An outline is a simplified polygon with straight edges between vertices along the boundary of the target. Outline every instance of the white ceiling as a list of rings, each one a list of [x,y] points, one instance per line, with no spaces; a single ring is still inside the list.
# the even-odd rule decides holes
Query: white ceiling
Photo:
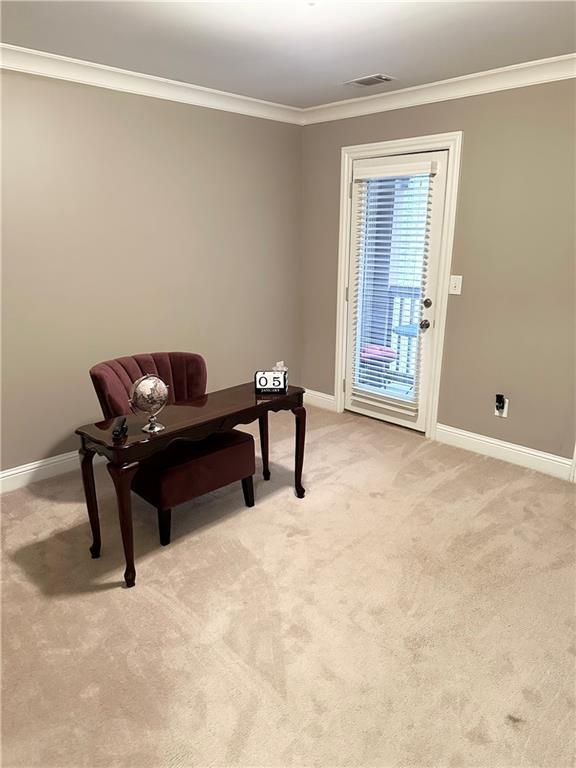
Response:
[[[34,2],[18,0],[2,2],[2,40],[7,43],[294,106],[305,107],[400,89],[523,62],[570,53],[576,49],[576,4],[569,2],[486,2],[339,2],[327,0],[280,2],[155,2],[93,1]],[[391,84],[367,88],[341,85],[349,79],[379,72],[395,77]]]

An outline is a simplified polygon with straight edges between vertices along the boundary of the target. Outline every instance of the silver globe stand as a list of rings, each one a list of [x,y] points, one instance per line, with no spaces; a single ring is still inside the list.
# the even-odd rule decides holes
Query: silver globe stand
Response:
[[[142,431],[152,434],[165,430],[165,426],[158,422],[155,415],[151,415],[147,424],[142,427]]]

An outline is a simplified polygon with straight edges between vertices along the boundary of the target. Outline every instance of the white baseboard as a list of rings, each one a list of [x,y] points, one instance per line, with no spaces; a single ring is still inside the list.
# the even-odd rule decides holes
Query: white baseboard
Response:
[[[437,424],[436,439],[440,442],[531,469],[566,480],[574,480],[572,466],[574,462],[570,459],[547,453],[516,444],[510,443],[445,425]]]
[[[27,464],[4,470],[0,474],[0,492],[5,493],[25,486],[37,481],[43,480],[75,470],[79,470],[79,455],[77,451],[70,452]]]
[[[80,463],[78,450],[60,455],[0,471],[0,494],[12,491],[42,480],[46,480],[59,475],[74,471],[80,472]],[[105,461],[104,457],[94,456],[94,465]]]
[[[437,424],[436,439],[440,442],[528,468],[576,483],[576,454],[573,460],[469,432],[445,425]],[[0,493],[12,491],[38,481],[47,479],[73,471],[79,471],[79,460],[77,451],[67,453],[5,470],[0,472]],[[336,412],[335,396],[308,390],[304,396],[305,404],[322,408]],[[95,457],[96,462],[101,457]]]
[[[332,411],[336,411],[335,395],[330,395],[312,390],[306,390],[304,397],[305,405],[315,406],[321,408]]]

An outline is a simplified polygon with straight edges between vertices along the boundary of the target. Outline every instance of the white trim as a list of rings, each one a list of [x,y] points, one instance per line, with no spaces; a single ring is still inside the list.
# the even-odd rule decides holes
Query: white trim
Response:
[[[336,411],[335,395],[330,395],[312,390],[307,389],[304,395],[304,401],[306,405],[313,406],[332,411]]]
[[[456,205],[462,143],[462,131],[367,144],[342,147],[341,174],[337,306],[335,384],[336,411],[343,412],[345,399],[342,383],[345,375],[347,310],[346,303],[346,293],[350,254],[351,199],[349,195],[354,160],[371,157],[448,150],[448,164],[438,273],[437,302],[435,321],[436,340],[430,375],[429,397],[426,410],[425,435],[431,439],[435,439],[440,383],[440,378],[446,319],[450,273],[456,215]]]
[[[417,174],[431,175],[437,172],[438,162],[435,160],[430,160],[428,155],[426,155],[418,161],[412,157],[403,162],[401,159],[389,160],[383,165],[381,158],[367,158],[362,160],[358,160],[354,163],[353,176],[353,182],[360,182],[372,179],[408,177]]]
[[[36,75],[80,83],[98,87],[193,105],[288,123],[301,124],[301,109],[203,87],[187,83],[121,69],[10,45],[2,44],[0,48],[1,58],[1,68]]]
[[[70,452],[27,464],[0,471],[0,494],[15,490],[41,480],[45,480],[55,476],[80,469],[78,450]]]
[[[576,77],[576,54],[572,53],[565,55],[513,65],[376,95],[331,103],[304,109],[304,125],[343,119],[432,103],[512,89],[572,78]]]
[[[531,469],[566,480],[570,479],[572,461],[567,458],[543,452],[523,446],[503,441],[478,434],[469,432],[446,425],[438,424],[436,432],[436,440],[443,443]]]
[[[7,44],[0,44],[0,68],[115,90],[299,125],[305,125],[337,120],[443,101],[567,79],[576,77],[576,53],[523,63],[375,95],[304,108],[289,106],[182,82]]]
[[[349,413],[360,414],[369,417],[373,419],[383,421],[383,422],[400,426],[407,428],[407,423],[406,418],[397,417],[388,412],[385,414],[359,406],[355,406],[353,411]]]
[[[570,482],[576,483],[576,442],[575,445],[573,458],[571,463],[570,472],[569,478]]]

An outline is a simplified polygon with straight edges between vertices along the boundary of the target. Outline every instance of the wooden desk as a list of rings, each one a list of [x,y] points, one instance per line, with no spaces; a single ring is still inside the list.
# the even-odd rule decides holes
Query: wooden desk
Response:
[[[99,558],[101,550],[101,538],[93,469],[93,460],[95,453],[108,458],[107,468],[115,486],[121,532],[126,562],[125,579],[127,587],[135,586],[135,573],[131,500],[131,482],[140,463],[166,448],[176,440],[200,440],[213,433],[229,430],[238,425],[259,420],[259,424],[264,480],[270,480],[268,456],[268,413],[289,410],[295,415],[296,429],[295,452],[295,491],[298,498],[304,498],[305,490],[301,483],[305,440],[306,413],[303,403],[304,388],[290,386],[287,394],[256,398],[253,382],[211,393],[183,404],[167,406],[159,415],[159,420],[167,429],[153,435],[140,431],[147,418],[134,415],[127,416],[128,435],[120,440],[115,440],[112,433],[118,419],[107,420],[84,426],[76,430],[81,440],[80,457],[84,490],[93,539],[90,549],[93,558]]]

